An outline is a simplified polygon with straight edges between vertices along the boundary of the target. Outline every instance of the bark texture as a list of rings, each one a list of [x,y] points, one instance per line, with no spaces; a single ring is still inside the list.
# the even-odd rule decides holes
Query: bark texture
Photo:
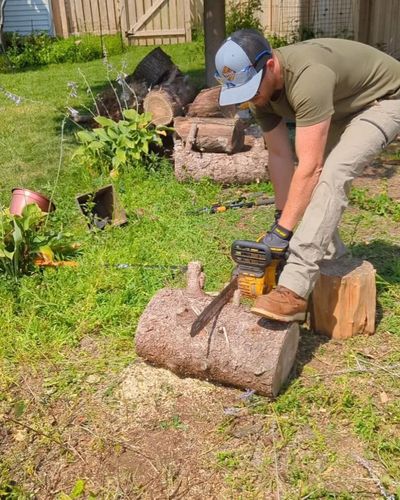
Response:
[[[335,339],[345,339],[358,334],[373,334],[375,330],[376,296],[375,270],[371,263],[358,259],[345,257],[334,261],[323,261],[320,265],[320,276],[313,291],[311,301],[311,326],[313,330]]]
[[[298,347],[299,331],[297,323],[285,324],[263,320],[252,314],[243,306],[227,304],[218,315],[195,337],[190,337],[190,328],[196,317],[212,299],[200,289],[204,280],[199,263],[190,263],[188,273],[188,289],[164,289],[158,292],[149,303],[139,322],[135,337],[137,353],[151,364],[166,368],[181,376],[188,376],[245,389],[251,389],[262,395],[273,397],[277,395],[292,369]]]
[[[191,148],[197,151],[203,152],[226,153],[231,154],[242,150],[244,143],[244,128],[241,120],[236,119],[222,118],[181,117],[177,117],[174,121],[174,128],[176,133],[185,144],[186,151]]]
[[[252,126],[245,130],[244,141],[244,145],[240,151],[234,154],[214,153],[204,153],[186,149],[182,140],[176,140],[174,146],[174,166],[176,178],[181,181],[192,180],[200,180],[205,177],[212,179],[217,182],[224,184],[230,184],[234,183],[243,184],[259,181],[264,181],[269,179],[268,168],[268,152],[265,148],[264,142],[260,128],[257,126]]]

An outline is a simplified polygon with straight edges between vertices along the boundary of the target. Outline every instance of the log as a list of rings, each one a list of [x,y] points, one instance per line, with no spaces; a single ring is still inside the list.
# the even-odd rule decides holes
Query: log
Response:
[[[296,355],[299,337],[299,328],[297,323],[285,324],[261,319],[249,312],[245,306],[229,304],[225,305],[219,315],[212,321],[195,337],[191,337],[190,328],[197,315],[212,299],[201,290],[204,278],[201,272],[201,263],[195,262],[188,265],[188,285],[186,289],[163,289],[153,297],[140,319],[135,336],[137,354],[153,365],[166,368],[180,376],[197,378],[245,389],[250,389],[269,397],[275,397],[287,379],[292,368]]]
[[[189,80],[187,76],[172,74],[171,79],[163,83],[159,86],[149,92],[144,99],[143,104],[144,111],[152,113],[152,122],[157,125],[169,125],[175,116],[181,116],[185,114],[187,105],[193,100],[196,90]]]
[[[169,55],[167,55],[160,47],[156,47],[140,61],[132,75],[132,79],[136,81],[144,81],[148,87],[152,87],[169,78],[169,75],[174,72],[180,72],[176,65],[172,61]]]
[[[244,128],[242,122],[238,119],[220,118],[176,117],[173,126],[177,135],[181,138],[186,145],[190,143],[190,147],[198,151],[204,152],[225,153],[231,154],[240,151],[244,145]],[[188,139],[189,133],[195,129],[191,143]]]
[[[376,296],[375,270],[371,263],[358,259],[346,257],[336,260],[325,260],[320,263],[320,274],[313,291],[311,298],[311,308],[310,323],[313,330],[334,339],[345,339],[358,334],[373,334],[375,330]]]
[[[187,116],[196,117],[234,118],[236,114],[236,105],[222,106],[219,105],[219,99],[221,87],[217,85],[216,87],[208,88],[203,90],[199,93],[191,104],[189,104],[188,109]]]
[[[268,152],[265,148],[264,142],[260,128],[257,126],[252,126],[244,131],[244,145],[241,151],[234,154],[212,153],[203,153],[192,150],[186,151],[182,140],[175,140],[173,153],[175,176],[180,181],[194,180],[198,181],[204,178],[209,178],[221,184],[230,184],[234,183],[243,184],[268,180],[269,176],[267,167],[268,163]]]

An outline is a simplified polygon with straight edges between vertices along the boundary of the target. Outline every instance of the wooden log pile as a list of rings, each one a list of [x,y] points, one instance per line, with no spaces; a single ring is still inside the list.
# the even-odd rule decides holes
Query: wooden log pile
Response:
[[[134,72],[124,78],[119,79],[96,96],[94,113],[103,116],[109,117],[117,121],[122,118],[121,108],[134,108],[140,112],[149,111],[154,115],[154,124],[168,124],[172,122],[173,117],[183,115],[186,111],[186,107],[194,98],[197,90],[187,75],[183,74],[170,58],[161,48],[157,47],[141,60]],[[71,117],[74,121],[91,126],[95,125],[92,115],[72,114]],[[166,110],[169,105],[173,109],[169,115]],[[162,106],[165,100],[167,105]]]
[[[295,361],[299,338],[299,328],[297,323],[286,324],[264,320],[249,312],[245,305],[226,304],[219,315],[196,336],[191,337],[190,328],[199,313],[213,299],[202,291],[204,279],[199,262],[189,263],[188,274],[188,285],[186,289],[163,289],[153,297],[140,319],[135,336],[136,350],[139,355],[152,365],[166,368],[179,375],[203,379],[244,389],[251,389],[262,395],[270,397],[276,396],[288,377]]]
[[[265,148],[264,140],[258,126],[251,126],[243,130],[243,146],[240,151],[233,154],[210,152],[204,152],[186,147],[185,140],[176,137],[174,148],[174,161],[175,175],[179,181],[194,180],[198,181],[205,177],[212,179],[222,184],[231,184],[233,183],[244,184],[256,181],[265,181],[269,179],[268,168],[268,152]]]
[[[268,156],[260,129],[255,126],[245,129],[250,124],[238,116],[236,106],[219,106],[220,86],[214,87],[197,92],[188,75],[183,74],[166,53],[159,46],[142,59],[133,73],[111,85],[96,97],[94,115],[107,116],[117,121],[122,118],[122,109],[133,108],[141,112],[149,112],[152,116],[152,123],[156,125],[173,125],[175,131],[173,157],[175,168],[175,174],[178,180],[198,180],[207,177],[223,184],[242,183],[268,180]],[[83,115],[71,109],[71,120],[90,127],[98,126],[92,115]]]

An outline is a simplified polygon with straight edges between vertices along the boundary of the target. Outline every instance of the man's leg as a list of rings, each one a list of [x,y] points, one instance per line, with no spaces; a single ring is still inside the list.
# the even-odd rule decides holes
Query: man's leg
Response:
[[[318,262],[323,259],[344,211],[348,204],[348,195],[353,179],[362,173],[363,169],[387,144],[393,140],[400,131],[400,100],[386,100],[380,102],[357,115],[349,124],[341,137],[339,142],[326,159],[318,184],[315,189],[310,203],[306,210],[302,220],[293,237],[290,244],[290,254],[286,265],[280,277],[279,284],[291,290],[301,297],[307,298],[311,292],[318,276]]]
[[[284,321],[304,320],[307,304],[307,299],[313,288],[319,273],[318,263],[324,258],[333,239],[343,212],[348,204],[348,195],[353,179],[361,174],[364,167],[390,142],[400,133],[400,100],[386,100],[375,104],[352,119],[336,145],[326,159],[319,181],[314,191],[309,205],[290,243],[290,252],[288,260],[280,276],[278,287],[268,294],[257,298],[252,311],[263,316]]]

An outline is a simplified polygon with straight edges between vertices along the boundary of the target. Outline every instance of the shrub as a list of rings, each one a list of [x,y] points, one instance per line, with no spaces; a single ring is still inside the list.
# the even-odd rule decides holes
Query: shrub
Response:
[[[104,50],[109,55],[120,54],[124,48],[119,35],[107,35],[102,37],[91,35],[86,35],[79,37],[74,36],[66,39],[62,39],[51,37],[45,33],[37,32],[27,36],[23,36],[16,33],[6,33],[6,54],[8,61],[1,66],[0,70],[15,69],[22,69],[28,67],[37,66],[55,63],[76,62],[83,62],[98,59],[104,56]]]
[[[83,165],[102,174],[109,173],[113,176],[118,175],[120,171],[136,165],[140,162],[146,166],[146,161],[153,169],[155,159],[150,150],[150,145],[161,146],[162,142],[161,136],[166,134],[166,127],[152,125],[150,113],[139,114],[136,110],[128,109],[122,111],[124,119],[117,122],[109,118],[101,116],[94,118],[100,127],[91,131],[84,130],[77,132],[77,137],[81,145],[75,154]]]
[[[262,4],[261,0],[248,0],[244,1],[238,0],[230,0],[228,11],[226,18],[226,32],[229,34],[240,29],[256,29],[262,32],[263,28],[260,21],[256,16],[256,12],[262,12]]]

